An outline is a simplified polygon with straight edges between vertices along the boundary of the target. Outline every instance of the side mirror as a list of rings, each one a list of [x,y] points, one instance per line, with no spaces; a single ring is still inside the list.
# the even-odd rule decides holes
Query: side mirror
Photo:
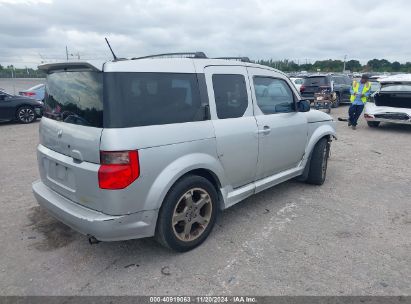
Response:
[[[308,100],[299,100],[297,103],[297,111],[300,112],[306,112],[310,111],[310,101]]]

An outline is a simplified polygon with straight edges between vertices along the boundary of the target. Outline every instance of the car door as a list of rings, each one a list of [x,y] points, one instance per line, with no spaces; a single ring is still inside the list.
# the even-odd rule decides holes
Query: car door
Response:
[[[205,73],[208,93],[210,100],[210,113],[215,131],[218,155],[225,171],[226,177],[234,189],[253,182],[255,177],[258,152],[258,145],[257,126],[256,121],[253,115],[253,110],[250,87],[248,80],[246,68],[241,66],[210,66],[205,68]]]
[[[257,180],[270,176],[283,171],[297,167],[303,157],[308,135],[308,128],[307,119],[305,113],[297,112],[295,105],[298,96],[285,76],[281,74],[268,70],[256,68],[247,68],[251,83],[253,88],[252,92],[255,117],[257,121],[259,138],[259,152],[256,177]]]
[[[14,118],[15,110],[14,103],[12,97],[6,93],[0,92],[0,120],[9,120]]]

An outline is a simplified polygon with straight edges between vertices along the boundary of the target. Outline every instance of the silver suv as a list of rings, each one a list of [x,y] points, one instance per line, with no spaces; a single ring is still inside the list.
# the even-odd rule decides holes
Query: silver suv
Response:
[[[91,241],[113,241],[156,236],[161,243],[177,251],[187,251],[201,244],[211,232],[219,212],[258,192],[295,177],[320,186],[325,180],[331,137],[335,136],[335,124],[330,116],[320,111],[310,110],[308,101],[301,100],[298,92],[285,74],[269,67],[251,63],[247,60],[209,59],[201,52],[183,58],[151,56],[97,63],[85,62],[70,62],[46,64],[39,67],[47,73],[47,81],[44,114],[40,124],[40,143],[37,149],[40,180],[33,183],[34,194],[39,203],[56,218],[76,230],[87,235]]]

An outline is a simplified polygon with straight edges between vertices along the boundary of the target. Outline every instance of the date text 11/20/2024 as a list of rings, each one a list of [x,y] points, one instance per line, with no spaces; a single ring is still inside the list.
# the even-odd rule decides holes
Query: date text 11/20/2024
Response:
[[[196,296],[192,297],[188,296],[157,296],[153,297],[150,297],[150,303],[257,303],[256,297],[238,296],[229,296],[231,297],[223,296]]]

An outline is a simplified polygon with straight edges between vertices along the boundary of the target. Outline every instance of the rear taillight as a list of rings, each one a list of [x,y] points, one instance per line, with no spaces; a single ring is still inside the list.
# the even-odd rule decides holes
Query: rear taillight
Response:
[[[139,177],[140,171],[139,162],[138,151],[118,151],[114,152],[108,151],[100,151],[100,161],[101,165],[99,169],[98,174],[99,187],[102,189],[116,190],[117,189],[123,189],[127,187]]]
[[[35,93],[33,92],[22,92],[23,97],[24,96],[26,96],[30,97],[35,95]]]
[[[300,90],[300,92],[304,92],[305,90],[305,86],[303,85],[301,85]]]

